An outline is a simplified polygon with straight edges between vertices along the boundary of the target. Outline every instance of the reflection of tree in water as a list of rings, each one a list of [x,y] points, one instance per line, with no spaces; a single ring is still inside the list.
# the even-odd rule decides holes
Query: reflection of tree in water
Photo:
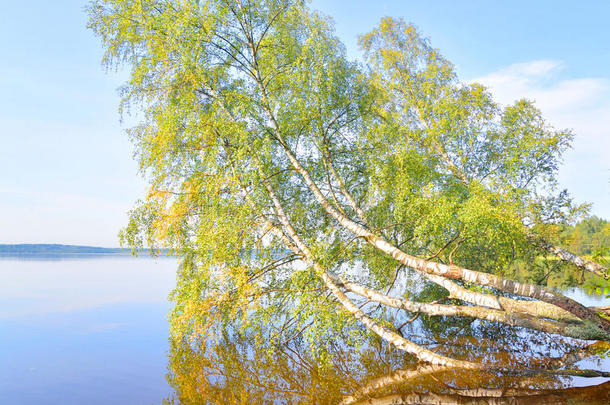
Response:
[[[425,319],[410,324],[409,337],[443,355],[474,360],[496,365],[504,370],[484,372],[425,365],[373,337],[358,349],[348,347],[344,342],[331,342],[325,359],[316,358],[307,342],[301,336],[281,345],[260,342],[260,335],[225,327],[217,330],[217,337],[214,341],[197,334],[176,334],[171,341],[168,380],[175,393],[165,402],[171,404],[240,404],[285,403],[298,404],[373,403],[377,404],[480,403],[491,404],[536,403],[560,403],[604,404],[610,401],[610,382],[600,384],[600,380],[594,380],[591,387],[573,388],[573,376],[555,373],[570,373],[573,364],[592,355],[607,356],[610,350],[606,342],[591,345],[546,334],[523,333],[510,327],[482,325],[475,321],[466,325],[458,321],[446,330],[435,330],[435,323]],[[452,336],[455,327],[462,329],[460,337]]]
[[[173,343],[170,350],[169,382],[175,390],[172,403],[194,404],[201,403],[217,403],[221,404],[244,403],[264,403],[269,401],[307,403],[315,403],[320,400],[341,400],[341,389],[345,384],[352,385],[350,380],[342,381],[343,374],[340,366],[321,369],[305,353],[299,352],[295,344],[279,349],[268,347],[255,350],[248,338],[227,333],[216,345],[206,347],[204,342],[189,343],[185,340]]]

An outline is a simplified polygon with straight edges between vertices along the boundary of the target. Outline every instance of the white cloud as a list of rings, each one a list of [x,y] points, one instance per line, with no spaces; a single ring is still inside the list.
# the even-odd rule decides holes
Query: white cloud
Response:
[[[516,77],[521,79],[535,77],[545,75],[563,68],[563,64],[559,61],[547,60],[542,60],[525,63],[519,63],[513,64],[484,76],[480,79],[491,78]]]
[[[563,186],[569,189],[579,202],[589,201],[593,203],[592,213],[610,219],[610,77],[591,78],[587,77],[562,77],[563,62],[548,60],[540,60],[527,63],[514,64],[473,80],[488,87],[498,102],[505,105],[522,98],[532,99],[551,125],[557,128],[571,128],[575,134],[573,149],[565,154],[565,163],[560,172],[560,180]]]
[[[563,64],[556,61],[535,61],[530,63],[513,64],[508,67],[473,80],[482,84],[491,89],[497,101],[504,104],[512,103],[515,99],[526,98],[535,100],[537,105],[546,113],[553,115],[557,113],[581,111],[590,109],[603,101],[610,102],[610,78],[576,78],[560,80],[557,75],[563,68]]]

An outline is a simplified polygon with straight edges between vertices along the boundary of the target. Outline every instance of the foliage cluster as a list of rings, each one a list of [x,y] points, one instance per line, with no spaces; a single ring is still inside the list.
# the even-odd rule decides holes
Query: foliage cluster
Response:
[[[183,258],[174,294],[173,333],[176,339],[220,336],[219,330],[236,322],[258,333],[257,340],[285,343],[299,336],[322,358],[329,343],[340,337],[350,344],[358,344],[366,332],[328,285],[329,272],[373,288],[415,296],[427,289],[427,281],[415,282],[407,275],[409,270],[372,244],[373,236],[418,257],[490,273],[513,275],[516,262],[533,266],[543,250],[531,242],[532,233],[556,238],[559,230],[547,225],[577,217],[584,208],[573,204],[566,192],[557,192],[556,172],[563,152],[571,145],[572,133],[549,126],[532,102],[524,99],[505,107],[496,104],[484,86],[459,82],[454,68],[413,26],[389,17],[359,41],[366,57],[362,63],[349,60],[329,18],[310,10],[303,1],[293,0],[94,0],[89,7],[90,25],[106,46],[105,64],[129,66],[132,74],[122,89],[124,107],[140,109],[141,123],[129,131],[142,172],[149,180],[148,196],[134,208],[121,239],[134,248],[148,247],[172,249]],[[369,305],[370,314],[388,324],[387,309]],[[368,237],[353,231],[367,229]]]

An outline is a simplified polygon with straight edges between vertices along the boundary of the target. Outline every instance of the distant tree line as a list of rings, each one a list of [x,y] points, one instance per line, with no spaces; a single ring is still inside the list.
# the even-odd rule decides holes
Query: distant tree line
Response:
[[[595,275],[585,271],[580,267],[569,265],[561,265],[559,258],[552,254],[548,254],[544,257],[540,257],[533,264],[522,261],[516,261],[512,269],[514,278],[561,289],[578,285],[584,287],[587,292],[598,294],[610,294],[610,280],[605,272],[600,275]],[[607,268],[610,263],[610,221],[594,216],[589,216],[574,224],[557,222],[548,226],[547,232],[552,232],[555,236],[554,244],[584,258],[594,261]]]
[[[0,244],[0,254],[7,255],[18,255],[41,254],[108,254],[129,253],[129,250],[123,250],[119,248],[108,248],[88,246],[65,245],[59,244]]]
[[[604,219],[594,216],[585,219],[573,226],[565,225],[561,235],[562,239],[561,244],[575,253],[581,255],[589,255],[594,257],[599,256],[608,256],[610,252],[610,222]]]

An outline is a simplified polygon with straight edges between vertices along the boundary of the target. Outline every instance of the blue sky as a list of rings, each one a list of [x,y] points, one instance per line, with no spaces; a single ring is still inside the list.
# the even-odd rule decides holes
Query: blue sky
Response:
[[[117,88],[126,76],[121,72],[105,72],[100,65],[102,50],[98,40],[86,28],[85,1],[67,0],[55,2],[33,0],[28,2],[4,2],[0,7],[0,226],[0,243],[60,243],[117,246],[117,232],[126,222],[127,212],[136,199],[144,195],[145,186],[132,159],[132,149],[119,122]],[[311,6],[331,16],[350,56],[358,57],[357,36],[373,28],[382,16],[391,15],[414,23],[454,65],[463,81],[480,81],[488,86],[502,104],[522,97],[533,98],[553,125],[573,129],[576,134],[573,149],[567,153],[560,174],[561,186],[569,189],[577,201],[593,203],[591,213],[610,219],[610,47],[609,2],[527,1],[498,2],[484,1],[374,1],[314,0]]]

